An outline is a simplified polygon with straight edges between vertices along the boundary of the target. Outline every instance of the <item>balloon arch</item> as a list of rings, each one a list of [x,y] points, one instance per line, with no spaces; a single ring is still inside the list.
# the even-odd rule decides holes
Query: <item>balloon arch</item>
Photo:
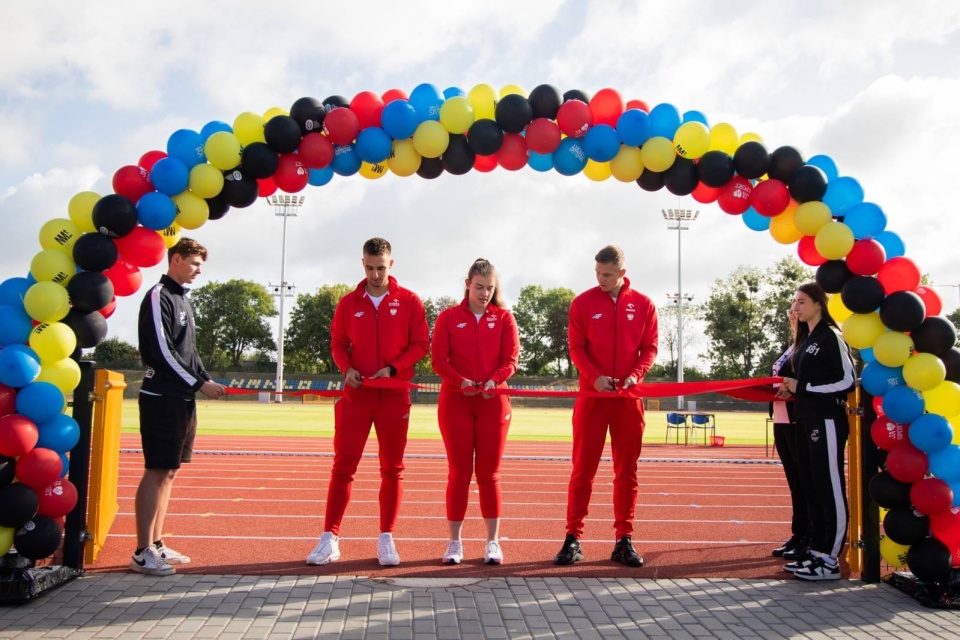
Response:
[[[140,269],[158,265],[185,228],[191,230],[279,190],[290,194],[355,174],[375,181],[388,173],[434,179],[443,174],[524,169],[637,183],[645,191],[666,190],[719,208],[784,245],[795,244],[801,261],[817,268],[817,280],[830,295],[829,310],[866,364],[861,381],[880,417],[871,427],[872,439],[887,452],[886,469],[871,480],[871,495],[886,510],[881,555],[894,567],[908,566],[920,579],[943,582],[960,563],[960,452],[953,428],[960,427],[960,352],[955,348],[956,328],[941,315],[941,302],[934,290],[920,285],[921,274],[878,206],[867,201],[856,179],[840,175],[834,162],[823,154],[806,159],[788,145],[769,151],[757,134],[740,134],[728,123],[709,124],[703,113],[623,99],[618,91],[606,87],[593,95],[541,85],[527,93],[517,85],[440,89],[426,82],[410,91],[362,92],[353,97],[299,98],[287,109],[240,113],[232,123],[210,121],[198,131],[180,129],[169,137],[165,151],[147,151],[138,162],[115,171],[111,194],[78,193],[69,201],[68,216],[48,220],[39,231],[41,249],[32,259],[28,276],[5,279],[0,288],[0,500],[5,506],[0,524],[0,554],[14,545],[26,557],[46,557],[56,550],[61,536],[58,521],[76,503],[76,489],[64,478],[80,429],[64,412],[65,396],[79,384],[78,353],[103,341],[117,298],[133,295],[143,283]]]

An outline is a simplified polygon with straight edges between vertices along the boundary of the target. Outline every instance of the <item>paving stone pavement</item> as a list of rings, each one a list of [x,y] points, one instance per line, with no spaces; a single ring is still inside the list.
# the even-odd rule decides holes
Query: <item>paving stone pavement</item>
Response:
[[[19,606],[0,606],[0,638],[108,638],[129,639],[256,638],[435,639],[578,638],[604,640],[615,638],[910,638],[960,638],[960,610],[930,609],[890,586],[852,581],[812,584],[789,580],[727,580],[705,579],[652,580],[559,578],[435,579],[380,579],[328,576],[211,576],[187,574],[158,578],[129,574],[89,574]]]

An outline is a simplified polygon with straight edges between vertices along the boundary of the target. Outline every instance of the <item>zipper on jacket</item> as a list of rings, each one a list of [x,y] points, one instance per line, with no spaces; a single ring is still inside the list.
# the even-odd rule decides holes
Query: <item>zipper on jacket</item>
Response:
[[[618,311],[618,304],[620,297],[620,293],[622,293],[622,286],[621,288],[621,292],[619,292],[616,300],[611,299],[614,309],[613,315],[614,321],[613,332],[614,336],[613,343],[613,358],[611,375],[610,377],[615,380],[616,370],[617,339],[618,335],[617,329]]]

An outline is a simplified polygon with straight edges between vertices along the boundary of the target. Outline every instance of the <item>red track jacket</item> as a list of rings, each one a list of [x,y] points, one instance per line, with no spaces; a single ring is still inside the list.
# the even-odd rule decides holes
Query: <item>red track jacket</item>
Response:
[[[639,382],[654,363],[658,350],[658,324],[655,307],[649,297],[630,288],[630,280],[625,278],[616,302],[598,286],[577,296],[570,305],[568,339],[571,358],[579,370],[580,389],[593,390],[597,377],[608,376],[616,379],[618,385],[631,375]]]
[[[463,381],[468,379],[481,384],[493,379],[499,387],[506,386],[505,381],[516,372],[519,353],[519,339],[516,321],[508,310],[490,304],[478,322],[465,298],[459,306],[447,309],[440,313],[435,324],[431,349],[431,361],[434,369],[443,379],[443,387],[459,390]]]
[[[361,281],[355,289],[341,299],[336,308],[331,328],[331,349],[334,360],[339,369],[344,372],[351,368],[357,370],[365,379],[390,364],[397,369],[396,379],[409,380],[414,376],[414,365],[426,355],[429,349],[429,331],[422,302],[416,294],[399,286],[394,278],[390,275],[388,292],[377,309],[366,294],[366,280]],[[345,386],[344,395],[354,401],[409,402],[409,390],[353,389]]]

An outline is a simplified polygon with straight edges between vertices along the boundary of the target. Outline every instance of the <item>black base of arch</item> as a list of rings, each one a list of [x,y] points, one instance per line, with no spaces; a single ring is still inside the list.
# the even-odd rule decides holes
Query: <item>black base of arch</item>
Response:
[[[951,609],[960,609],[960,570],[954,569],[952,573],[950,583],[944,586],[922,582],[910,573],[900,572],[895,572],[885,579],[889,585],[912,597],[925,606],[930,608]]]

